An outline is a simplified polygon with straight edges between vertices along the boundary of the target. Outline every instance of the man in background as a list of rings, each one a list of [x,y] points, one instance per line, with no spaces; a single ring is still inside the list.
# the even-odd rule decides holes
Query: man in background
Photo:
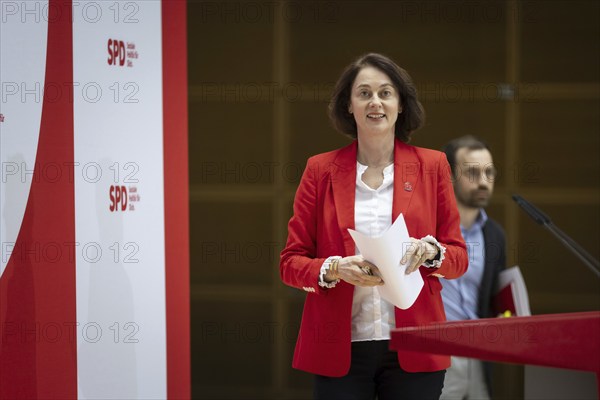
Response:
[[[469,266],[467,272],[460,278],[452,280],[441,280],[443,285],[442,294],[447,320],[466,320],[493,317],[491,301],[497,287],[498,275],[505,266],[505,237],[502,228],[494,221],[488,217],[484,209],[488,204],[493,192],[495,178],[497,173],[489,147],[484,142],[473,136],[463,136],[448,143],[443,149],[452,169],[454,191],[460,216],[462,234],[466,243],[469,257]],[[491,390],[491,365],[478,360],[452,356],[452,366],[447,370],[441,399],[489,399]]]

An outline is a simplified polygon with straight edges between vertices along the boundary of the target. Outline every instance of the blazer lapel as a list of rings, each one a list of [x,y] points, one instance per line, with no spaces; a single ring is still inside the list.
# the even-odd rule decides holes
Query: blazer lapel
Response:
[[[394,188],[392,214],[392,224],[401,213],[406,214],[408,208],[413,194],[418,188],[418,184],[420,180],[420,161],[416,154],[415,150],[410,146],[396,139],[395,142],[394,167]]]
[[[355,252],[355,245],[347,229],[355,229],[354,211],[355,207],[357,140],[350,145],[341,149],[332,166],[330,174],[334,200],[338,222],[343,237],[346,254],[352,256]],[[414,191],[418,189],[418,184],[420,180],[420,161],[412,147],[396,139],[395,143],[394,166],[394,196],[392,211],[392,222],[394,222],[400,213],[406,214]]]
[[[354,217],[355,203],[356,169],[357,141],[355,141],[350,145],[342,148],[333,163],[330,176],[334,200],[338,222],[343,238],[346,255],[355,255],[355,245],[347,229],[355,229],[355,221]]]

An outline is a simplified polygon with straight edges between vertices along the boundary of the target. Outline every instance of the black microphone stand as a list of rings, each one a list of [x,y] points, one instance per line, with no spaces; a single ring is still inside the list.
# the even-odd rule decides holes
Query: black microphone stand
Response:
[[[600,262],[591,255],[576,242],[565,233],[553,224],[549,217],[536,207],[518,195],[514,194],[512,198],[533,220],[547,229],[564,245],[570,250],[580,259],[600,278]]]

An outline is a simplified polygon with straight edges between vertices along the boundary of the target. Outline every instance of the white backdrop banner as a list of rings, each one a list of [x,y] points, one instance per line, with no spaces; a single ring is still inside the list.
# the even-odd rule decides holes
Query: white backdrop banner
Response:
[[[189,265],[187,229],[188,225],[185,1],[76,1],[54,0],[21,2],[0,0],[0,159],[2,167],[0,198],[1,221],[0,306],[0,398],[160,399],[190,397],[189,368]]]

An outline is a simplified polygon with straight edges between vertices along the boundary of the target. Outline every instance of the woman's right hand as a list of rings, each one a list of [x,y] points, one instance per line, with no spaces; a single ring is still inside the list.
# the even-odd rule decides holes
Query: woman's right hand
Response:
[[[330,270],[325,277],[326,281],[332,281],[339,279],[356,286],[362,286],[366,287],[379,286],[384,284],[377,267],[364,259],[362,255],[356,255],[339,259],[336,277],[331,275],[335,274]]]

